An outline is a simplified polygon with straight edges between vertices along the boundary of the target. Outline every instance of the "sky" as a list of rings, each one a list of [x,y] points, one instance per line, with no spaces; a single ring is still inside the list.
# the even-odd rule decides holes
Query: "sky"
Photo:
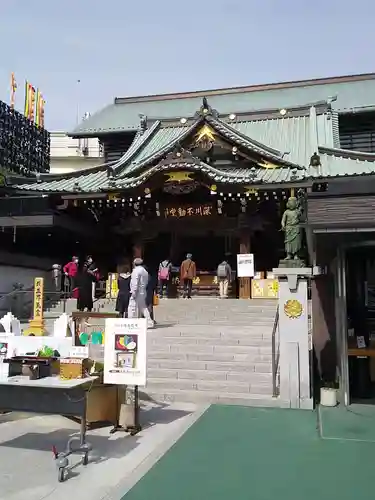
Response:
[[[52,131],[68,131],[74,128],[79,118],[86,112],[94,113],[118,97],[227,87],[370,72],[375,71],[374,49],[375,45],[375,0],[250,0],[191,0],[184,2],[177,0],[105,0],[32,0],[2,1],[0,37],[0,100],[10,102],[10,76],[13,71],[17,80],[16,108],[23,112],[25,78],[40,89],[46,100],[46,127]]]

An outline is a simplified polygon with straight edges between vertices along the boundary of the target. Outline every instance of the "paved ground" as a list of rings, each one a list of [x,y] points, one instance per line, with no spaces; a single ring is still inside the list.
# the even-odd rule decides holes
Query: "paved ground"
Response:
[[[70,436],[78,432],[78,424],[59,416],[32,416],[11,414],[0,416],[0,500],[65,500],[70,497],[82,500],[118,500],[143,474],[142,467],[146,467],[150,456],[154,458],[166,451],[176,440],[201,414],[205,408],[189,404],[157,405],[147,404],[142,413],[142,418],[146,424],[143,431],[134,438],[122,433],[109,436],[109,427],[88,432],[90,442],[94,447],[91,463],[86,467],[80,465],[72,469],[70,479],[64,483],[57,483],[57,473],[51,450],[54,444],[61,450]],[[79,463],[80,457],[76,455],[71,462]]]
[[[232,498],[239,500],[295,500],[303,498],[307,500],[331,500],[335,498],[342,500],[365,500],[374,498],[373,479],[375,443],[367,440],[362,441],[338,436],[334,439],[322,439],[319,434],[319,426],[316,412],[308,411],[217,406],[211,406],[203,415],[145,476],[124,496],[122,500],[190,500],[195,499],[218,500]],[[338,414],[331,413],[329,425],[342,419],[341,409]],[[357,420],[346,426],[361,427]]]

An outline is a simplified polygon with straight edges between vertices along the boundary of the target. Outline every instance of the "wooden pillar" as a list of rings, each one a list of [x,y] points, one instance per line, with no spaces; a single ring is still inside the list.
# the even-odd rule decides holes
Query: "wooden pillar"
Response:
[[[243,278],[238,278],[239,282],[239,299],[251,299],[251,278],[245,277]],[[249,231],[243,231],[240,233],[240,237],[239,254],[246,254],[250,253],[250,235]]]
[[[144,246],[143,241],[141,235],[136,235],[133,240],[133,249],[132,247],[133,253],[133,259],[138,258],[143,258],[144,250]]]

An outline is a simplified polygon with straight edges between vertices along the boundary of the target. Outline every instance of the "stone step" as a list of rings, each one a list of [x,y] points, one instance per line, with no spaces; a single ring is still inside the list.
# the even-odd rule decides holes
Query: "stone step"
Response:
[[[207,391],[203,392],[197,391],[190,391],[170,390],[167,392],[163,392],[141,389],[141,399],[152,400],[159,403],[174,402],[181,402],[221,404],[246,406],[267,407],[273,407],[290,408],[290,403],[282,400],[278,397],[274,397],[261,394],[260,395],[228,392],[224,392],[219,395],[214,391]]]
[[[237,345],[230,346],[222,345],[202,345],[191,343],[187,344],[163,344],[153,345],[151,350],[149,348],[149,355],[160,353],[179,353],[188,355],[209,354],[226,354],[237,355],[241,354],[253,356],[256,355],[272,355],[272,350],[271,345],[267,346]]]
[[[246,383],[252,385],[263,385],[272,386],[272,373],[261,373],[253,371],[234,372],[232,371],[222,371],[187,369],[180,369],[176,370],[160,368],[149,368],[147,373],[148,379],[151,384],[156,379],[168,379],[170,383],[177,379],[180,380],[190,380],[194,381],[199,385],[200,381],[214,381],[221,382],[225,381]]]
[[[223,361],[219,362],[215,361],[195,361],[179,359],[180,360],[168,359],[152,359],[148,358],[147,365],[149,369],[189,370],[210,370],[218,372],[220,371],[237,373],[236,372],[244,373],[243,372],[271,373],[272,369],[270,362],[259,362],[255,363],[251,362],[245,362]]]
[[[217,339],[222,337],[235,338],[247,338],[270,339],[272,335],[273,326],[245,326],[240,328],[236,326],[223,326],[211,325],[208,329],[206,325],[202,326],[192,325],[183,325],[165,326],[158,323],[156,328],[148,331],[148,338],[164,338],[164,339],[177,337],[192,338],[210,338]]]
[[[272,383],[257,383],[243,382],[226,380],[222,381],[216,380],[194,380],[179,379],[157,378],[151,378],[153,379],[148,379],[146,389],[150,391],[167,393],[171,390],[190,391],[198,391],[202,392],[207,391],[214,391],[218,394],[225,392],[231,392],[241,394],[259,394],[272,395]]]
[[[223,319],[219,319],[212,317],[205,316],[195,317],[190,316],[185,318],[177,315],[175,316],[161,315],[154,311],[155,317],[159,323],[168,323],[178,325],[188,325],[203,326],[207,325],[218,326],[239,326],[243,327],[250,326],[262,326],[273,325],[275,317],[268,318],[256,316],[252,318],[246,315],[242,318],[238,317],[228,317]]]
[[[148,338],[149,344],[148,348],[152,350],[154,346],[161,346],[167,343],[171,346],[184,345],[192,345],[197,346],[201,345],[212,346],[225,346],[229,347],[241,345],[241,346],[256,347],[262,348],[264,347],[271,348],[271,336],[267,339],[261,337],[257,337],[249,335],[247,336],[243,335],[235,337],[236,336],[230,336],[224,335],[217,337],[189,337],[177,336],[173,337],[155,336]]]
[[[199,352],[183,353],[185,352],[172,352],[163,350],[161,351],[149,351],[147,355],[148,360],[159,360],[184,361],[188,362],[193,361],[218,362],[216,363],[225,362],[236,362],[253,364],[260,363],[272,363],[272,354],[244,353],[237,354],[229,351],[224,353],[212,352],[205,353]]]

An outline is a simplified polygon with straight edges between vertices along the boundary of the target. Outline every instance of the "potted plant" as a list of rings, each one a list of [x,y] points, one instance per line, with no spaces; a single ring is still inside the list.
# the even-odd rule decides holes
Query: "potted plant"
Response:
[[[320,389],[320,403],[322,406],[329,407],[333,407],[337,406],[338,401],[337,400],[337,393],[338,391],[336,382],[328,381],[323,381],[323,383]]]

